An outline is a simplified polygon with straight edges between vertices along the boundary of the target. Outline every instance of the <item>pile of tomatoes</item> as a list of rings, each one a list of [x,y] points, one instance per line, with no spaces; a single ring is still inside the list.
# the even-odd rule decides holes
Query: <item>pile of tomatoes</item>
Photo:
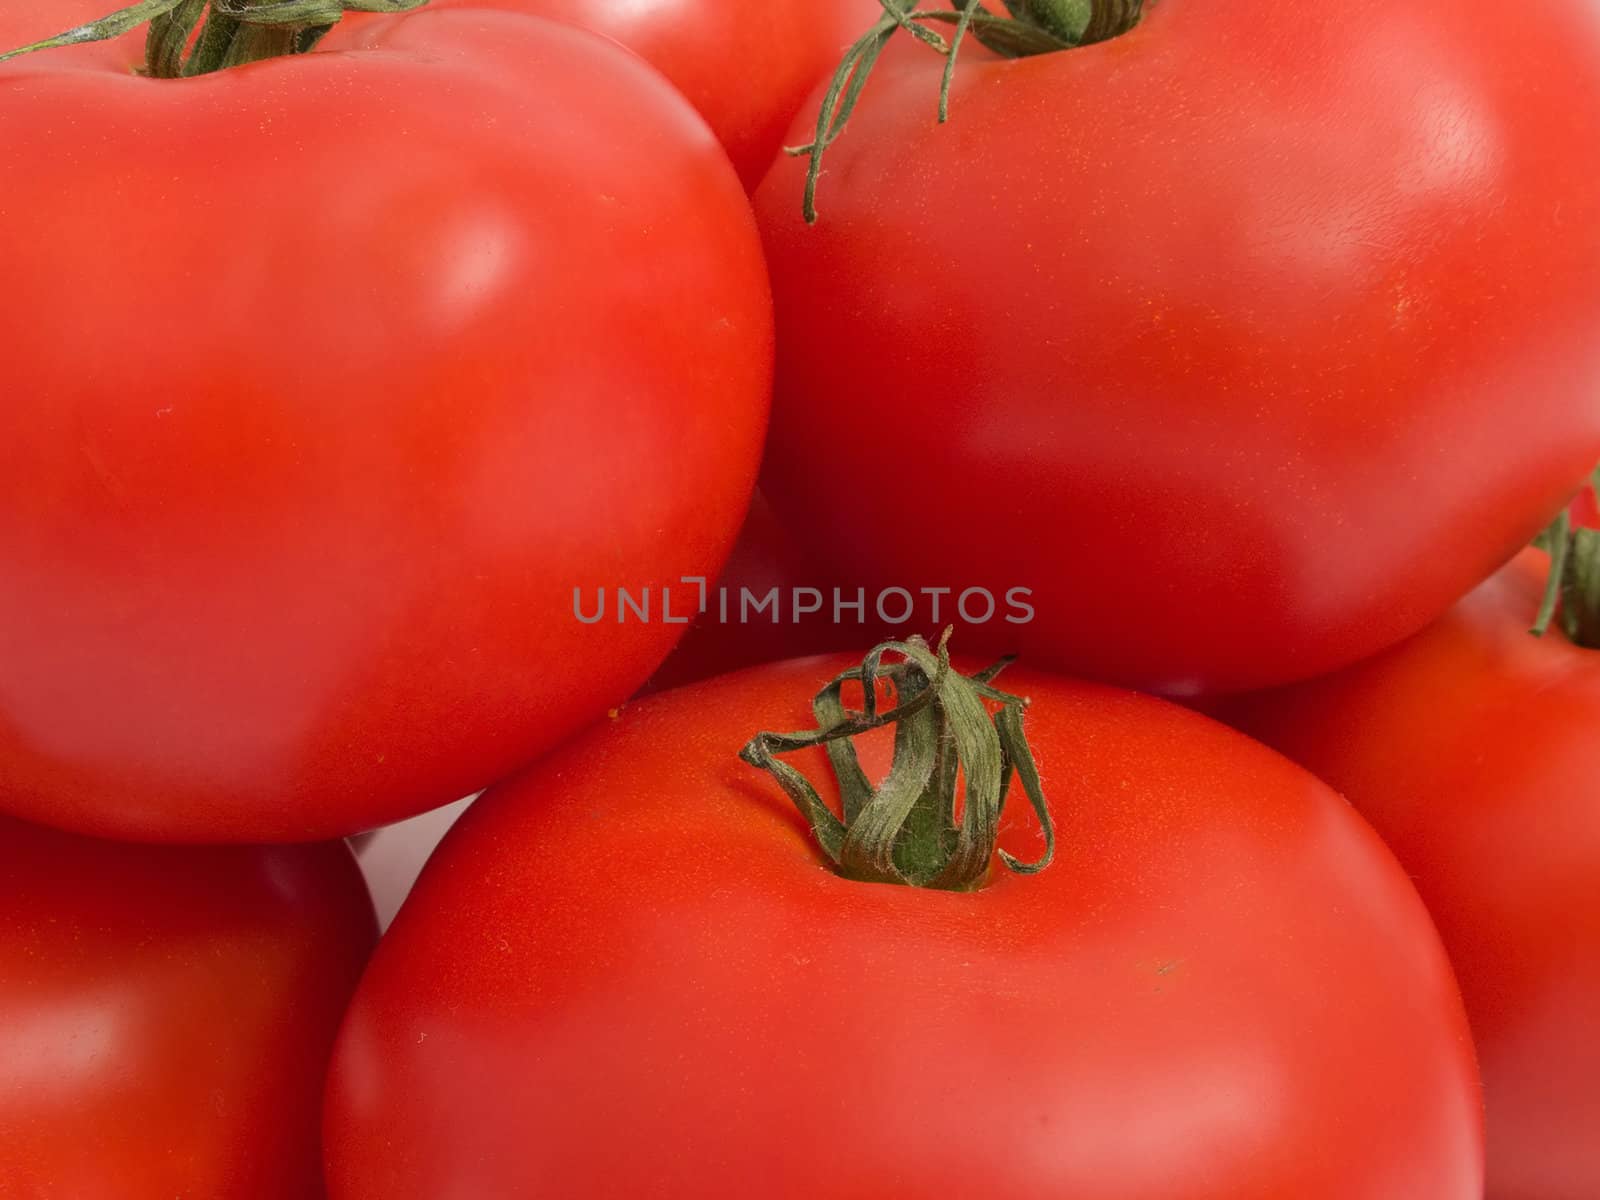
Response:
[[[0,1200],[520,1200],[534,1197],[1087,1200],[1597,1200],[1600,1177],[1600,508],[1585,483],[1600,453],[1600,5],[1553,0],[1511,14],[1494,1],[993,0],[914,10],[896,0],[151,0],[110,18],[96,0],[0,0],[0,51],[75,31],[0,68]]]

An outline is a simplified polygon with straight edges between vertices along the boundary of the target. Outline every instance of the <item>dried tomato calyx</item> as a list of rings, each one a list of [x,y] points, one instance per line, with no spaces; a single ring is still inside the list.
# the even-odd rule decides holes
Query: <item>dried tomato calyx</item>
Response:
[[[206,74],[254,61],[308,52],[347,12],[398,13],[420,8],[428,0],[142,0],[134,5],[39,42],[0,54],[0,62],[37,51],[113,39],[148,24],[144,73],[156,78],[180,78]]]
[[[982,885],[996,851],[1000,816],[1013,778],[1020,782],[1045,835],[1041,858],[1028,864],[1002,850],[999,859],[1012,871],[1026,875],[1044,869],[1054,857],[1054,827],[1022,725],[1027,699],[999,690],[991,683],[1010,659],[968,678],[950,667],[947,629],[935,653],[921,637],[879,644],[856,666],[836,676],[812,700],[817,730],[795,733],[758,733],[740,752],[745,761],[772,774],[807,820],[829,860],[848,879],[964,891]],[[806,776],[777,756],[819,745],[825,747],[841,794],[841,814],[833,813]],[[860,766],[852,738],[891,725],[895,728],[894,758],[885,779],[874,786]],[[846,682],[860,683],[863,699],[860,709],[848,709],[842,698]],[[896,702],[888,711],[879,709],[878,688],[886,683]],[[955,818],[958,778],[964,785],[961,820]]]

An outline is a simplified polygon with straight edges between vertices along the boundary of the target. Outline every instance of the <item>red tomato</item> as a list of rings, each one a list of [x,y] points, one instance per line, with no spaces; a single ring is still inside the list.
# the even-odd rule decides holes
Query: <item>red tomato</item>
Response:
[[[1488,1111],[1488,1194],[1491,1200],[1594,1200],[1600,1189],[1600,955],[1600,804],[1593,785],[1600,772],[1600,653],[1576,647],[1557,631],[1537,640],[1527,632],[1540,601],[1548,560],[1529,550],[1424,633],[1375,659],[1327,679],[1232,701],[1224,714],[1319,774],[1348,795],[1393,847],[1431,909],[1456,967],[1481,1057]]]
[[[1415,632],[1516,552],[1578,484],[1600,453],[1600,172],[1600,5],[1554,0],[1512,22],[1499,0],[1359,0],[1335,6],[1274,0],[1161,0],[1129,34],[1090,47],[1007,61],[969,45],[955,78],[948,125],[932,119],[942,57],[913,47],[877,69],[848,128],[826,155],[815,227],[800,218],[804,161],[779,163],[756,195],[779,312],[779,383],[764,491],[798,534],[810,531],[837,571],[869,585],[1033,588],[1037,617],[1027,626],[970,628],[967,645],[1003,632],[1036,661],[1179,694],[1267,685],[1345,665]]]
[[[0,189],[11,234],[0,246],[0,338],[7,346],[6,400],[0,415],[0,808],[77,830],[151,840],[302,840],[368,828],[456,799],[507,773],[633,692],[672,647],[681,625],[577,621],[573,589],[652,586],[719,570],[748,501],[762,441],[770,381],[770,298],[748,203],[705,126],[655,73],[602,39],[561,25],[498,13],[454,11],[368,23],[315,53],[176,82],[51,67],[44,54],[0,67]]]
[[[287,848],[189,848],[130,846],[65,834],[0,818],[0,1196],[45,1200],[300,1200],[321,1195],[318,1102],[335,1031],[376,937],[372,909],[349,851],[341,843]]]
[[[763,0],[759,3],[718,0],[463,0],[432,0],[432,7],[482,7],[504,9],[570,22],[617,39],[656,67],[696,106],[723,144],[747,187],[754,188],[774,159],[787,128],[814,84],[837,67],[847,47],[884,12],[878,0]]]
[[[406,1200],[455,1196],[738,1197],[797,1199],[1088,1196],[1098,1200],[1478,1200],[1481,1194],[1480,1098],[1465,1018],[1438,939],[1406,878],[1369,829],[1324,784],[1236,733],[1161,701],[1017,670],[1001,683],[1033,698],[1026,725],[1059,826],[1056,863],[1033,878],[999,874],[977,892],[951,893],[846,881],[828,868],[784,795],[735,756],[755,730],[807,727],[812,689],[846,663],[823,658],[759,668],[637,703],[475,804],[445,839],[374,959],[343,1030],[330,1079],[326,1139],[333,1200]],[[1019,800],[1005,818],[1000,845],[1031,860],[1041,837]],[[821,753],[794,760],[820,782]]]

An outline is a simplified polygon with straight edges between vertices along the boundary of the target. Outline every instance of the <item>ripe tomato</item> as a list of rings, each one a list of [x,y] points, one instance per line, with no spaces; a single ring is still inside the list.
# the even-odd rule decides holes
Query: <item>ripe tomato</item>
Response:
[[[748,202],[702,121],[655,73],[601,38],[551,22],[466,10],[420,13],[333,34],[318,52],[175,82],[49,66],[44,55],[0,67],[0,189],[11,234],[0,246],[0,339],[8,348],[0,459],[0,809],[81,831],[149,840],[302,840],[368,828],[456,799],[505,774],[636,690],[683,628],[658,621],[582,625],[574,615],[574,588],[665,585],[685,574],[715,574],[732,543],[756,473],[770,385],[770,297]]]
[[[1343,790],[1393,847],[1431,910],[1454,962],[1478,1044],[1487,1101],[1488,1195],[1492,1200],[1593,1200],[1600,1188],[1600,944],[1600,804],[1593,785],[1600,772],[1600,652],[1576,647],[1557,631],[1537,640],[1527,630],[1539,604],[1548,564],[1545,554],[1530,549],[1428,630],[1386,654],[1329,678],[1231,701],[1223,714]]]
[[[1517,551],[1600,457],[1600,175],[1600,5],[1557,0],[1510,22],[1499,0],[1359,0],[1335,6],[1267,0],[1160,0],[1129,34],[1088,47],[1005,61],[969,45],[955,74],[948,125],[932,120],[943,58],[915,47],[878,66],[846,131],[826,154],[814,227],[800,217],[804,161],[779,162],[756,195],[779,313],[779,382],[764,490],[797,534],[809,534],[839,572],[869,585],[1034,588],[1032,624],[964,630],[969,645],[1001,631],[1034,660],[1173,693],[1238,689],[1312,675],[1359,659],[1418,630]],[[803,119],[789,140],[811,140]]]
[[[722,0],[451,0],[432,0],[432,7],[484,7],[510,10],[570,22],[617,39],[660,70],[693,104],[711,126],[749,189],[758,183],[780,149],[781,139],[812,86],[837,66],[846,49],[883,11],[879,0],[764,0],[760,3],[728,3]]]
[[[17,1200],[171,1200],[175,1197],[242,1200],[320,1197],[319,1099],[335,1031],[377,935],[371,906],[349,851],[341,844],[278,848],[189,848],[129,846],[65,834],[0,816],[0,1195]]]
[[[754,730],[805,727],[813,687],[847,663],[821,658],[759,668],[645,699],[480,799],[447,836],[375,957],[344,1027],[331,1074],[325,1139],[333,1200],[459,1196],[744,1197],[794,1199],[1087,1196],[1099,1200],[1477,1200],[1481,1195],[1480,1097],[1464,1015],[1437,937],[1406,878],[1370,830],[1329,789],[1289,762],[1215,723],[1160,701],[1018,670],[1000,682],[1033,698],[1026,724],[1059,825],[1056,863],[1035,877],[1005,875],[970,893],[849,882],[829,870],[788,800],[735,755]],[[1004,818],[1000,845],[1027,859],[1039,853],[1040,835],[1020,814]],[[820,780],[823,755],[815,751],[794,762]]]

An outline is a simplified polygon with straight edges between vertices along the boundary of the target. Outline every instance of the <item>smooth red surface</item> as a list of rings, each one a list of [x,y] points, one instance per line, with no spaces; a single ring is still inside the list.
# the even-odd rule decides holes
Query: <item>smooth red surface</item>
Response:
[[[1538,606],[1548,560],[1529,550],[1424,633],[1378,658],[1331,678],[1232,701],[1224,714],[1310,768],[1349,796],[1394,849],[1433,913],[1459,977],[1481,1056],[1487,1104],[1488,1200],[1594,1200],[1600,1185],[1600,906],[1595,885],[1600,878],[1600,652],[1575,647],[1557,632],[1536,640],[1527,631]]]
[[[616,39],[655,66],[691,101],[717,134],[748,188],[757,185],[778,152],[787,128],[813,86],[837,67],[850,44],[870,27],[883,10],[878,0],[559,0],[432,0],[432,7],[487,7],[519,12],[570,22]]]
[[[756,669],[634,704],[473,806],[444,841],[375,957],[342,1032],[331,1077],[326,1135],[333,1200],[548,1196],[816,1199],[1070,1196],[1077,1200],[1480,1200],[1480,1096],[1464,1015],[1438,939],[1405,876],[1372,833],[1323,783],[1232,731],[1159,701],[1014,669],[1001,682],[1034,700],[1026,722],[1061,833],[1057,863],[1033,879],[999,873],[985,890],[960,895],[846,882],[825,867],[785,797],[735,753],[755,730],[807,727],[811,692],[846,662],[822,658]],[[1019,796],[1005,815],[1002,844],[1031,859],[1041,837]],[[797,761],[820,780],[821,753]]]
[[[372,909],[353,858],[342,844],[276,848],[179,848],[124,845],[68,835],[0,817],[0,1194],[13,1200],[306,1200],[320,1196],[319,1097],[337,1025],[377,935]]]
[[[779,386],[764,491],[841,573],[868,585],[1034,588],[1038,618],[1028,627],[971,627],[967,645],[1003,633],[1040,663],[1179,694],[1269,685],[1343,666],[1417,631],[1527,543],[1600,457],[1600,117],[1600,5],[1554,0],[1511,20],[1500,0],[1359,0],[1335,5],[1265,0],[1160,0],[1128,36],[1071,52],[1005,62],[973,52],[957,72],[947,125],[933,120],[941,58],[913,47],[889,57],[825,162],[814,228],[800,220],[803,161],[780,163],[756,193],[779,315]]]
[[[753,483],[767,412],[772,350],[769,293],[752,218],[735,176],[702,122],[657,74],[604,40],[566,26],[499,12],[425,12],[330,35],[326,51],[178,82],[48,66],[44,56],[0,67],[0,200],[10,234],[0,246],[0,335],[7,361],[0,439],[0,809],[68,828],[148,840],[298,841],[375,826],[456,799],[503,775],[632,693],[665,655],[683,627],[656,621],[583,625],[574,617],[574,589],[659,587],[685,574],[715,575],[733,541]]]

